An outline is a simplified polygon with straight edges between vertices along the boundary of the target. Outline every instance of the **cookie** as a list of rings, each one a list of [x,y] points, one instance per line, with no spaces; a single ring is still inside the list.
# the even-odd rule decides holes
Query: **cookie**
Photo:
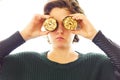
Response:
[[[76,30],[77,26],[77,21],[72,18],[71,16],[68,16],[63,19],[63,24],[66,29],[71,30]]]
[[[57,25],[57,20],[53,18],[49,18],[45,20],[43,24],[44,28],[49,31],[54,31],[56,29],[58,24]]]

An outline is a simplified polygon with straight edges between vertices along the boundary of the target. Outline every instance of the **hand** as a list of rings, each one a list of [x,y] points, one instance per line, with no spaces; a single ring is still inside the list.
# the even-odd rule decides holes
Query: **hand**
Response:
[[[73,14],[69,15],[73,17],[72,18],[78,21],[78,23],[79,27],[81,28],[74,31],[71,31],[72,33],[80,35],[88,39],[92,40],[95,36],[97,33],[96,29],[95,29],[88,19],[86,17],[84,14],[76,13],[77,14]]]
[[[35,15],[31,21],[27,26],[26,28],[25,26],[25,30],[24,28],[20,33],[24,39],[24,40],[28,40],[39,36],[46,35],[50,32],[48,31],[43,31],[41,30],[43,23],[45,19],[51,17],[48,15],[42,15],[36,14],[38,15]]]

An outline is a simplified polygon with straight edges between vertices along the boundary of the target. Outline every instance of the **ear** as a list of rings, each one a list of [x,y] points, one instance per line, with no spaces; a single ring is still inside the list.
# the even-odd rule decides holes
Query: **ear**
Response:
[[[75,35],[73,41],[74,42],[79,42],[79,38],[78,35]]]

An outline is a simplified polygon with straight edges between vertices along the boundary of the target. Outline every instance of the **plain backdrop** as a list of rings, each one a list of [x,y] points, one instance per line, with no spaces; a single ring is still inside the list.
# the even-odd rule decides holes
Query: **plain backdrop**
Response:
[[[17,31],[21,31],[30,21],[35,14],[43,14],[43,10],[44,4],[48,1],[46,0],[0,0],[0,41],[1,41],[8,37]],[[120,36],[119,38],[120,32],[120,8],[120,4],[119,0],[78,0],[80,4],[80,5],[84,10],[86,15],[91,22],[95,27],[97,30],[101,30],[104,34],[105,36],[109,38],[113,41],[120,45]],[[24,51],[31,51],[42,52],[50,49],[49,43],[47,41],[46,36],[42,36],[44,37],[39,37],[35,39],[32,39],[26,42],[22,45],[13,51],[10,54]],[[80,42],[78,43],[73,44],[73,48],[78,51],[84,53],[91,52],[95,52],[104,54],[104,52],[99,49],[93,42],[84,38],[80,36]]]

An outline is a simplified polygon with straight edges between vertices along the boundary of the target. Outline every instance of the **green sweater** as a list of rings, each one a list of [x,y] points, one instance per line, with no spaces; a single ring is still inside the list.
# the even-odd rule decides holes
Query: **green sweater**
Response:
[[[40,53],[34,52],[23,52],[16,54],[12,54],[5,57],[4,60],[4,65],[3,63],[0,75],[0,80],[114,80],[114,73],[113,66],[110,61],[109,58],[101,54],[97,54],[93,53],[83,54],[79,53],[79,59],[76,60],[76,61],[66,64],[61,64],[54,62],[50,61],[47,57],[46,58],[47,52]]]

